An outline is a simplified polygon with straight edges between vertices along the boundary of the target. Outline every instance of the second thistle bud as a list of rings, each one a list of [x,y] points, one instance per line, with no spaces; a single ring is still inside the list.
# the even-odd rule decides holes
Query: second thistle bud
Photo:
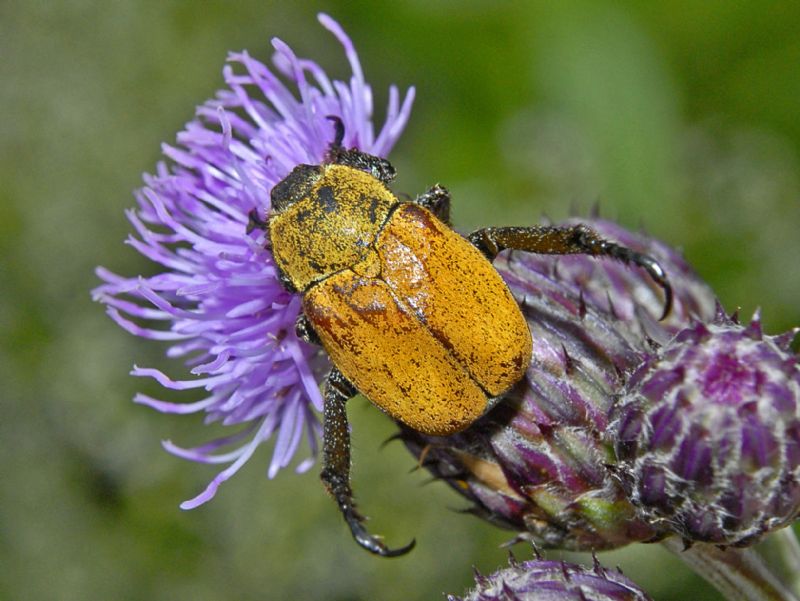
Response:
[[[746,328],[720,314],[712,324],[697,324],[684,330],[647,362],[631,377],[613,414],[614,419],[609,439],[615,441],[618,473],[641,518],[652,524],[664,524],[687,540],[741,546],[755,543],[764,533],[791,523],[800,511],[800,366],[789,348],[794,332],[778,337],[763,336],[758,316]]]
[[[548,561],[539,558],[519,563],[512,559],[509,566],[499,570],[487,577],[476,573],[476,587],[463,598],[448,595],[448,601],[586,601],[590,599],[597,601],[650,601],[651,597],[619,571],[605,569],[596,561],[592,568],[560,561]]]

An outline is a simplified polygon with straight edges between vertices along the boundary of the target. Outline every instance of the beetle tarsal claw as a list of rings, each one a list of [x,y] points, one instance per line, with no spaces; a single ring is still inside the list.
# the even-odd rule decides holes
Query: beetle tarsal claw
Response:
[[[650,256],[636,253],[634,256],[634,262],[644,268],[655,283],[663,290],[665,298],[663,311],[659,320],[662,321],[667,318],[671,311],[673,304],[673,291],[664,270],[658,262]]]
[[[354,538],[359,545],[370,552],[376,555],[389,558],[404,555],[413,549],[416,543],[415,538],[408,544],[402,547],[394,549],[390,549],[383,543],[379,537],[368,533],[361,522],[349,523]]]

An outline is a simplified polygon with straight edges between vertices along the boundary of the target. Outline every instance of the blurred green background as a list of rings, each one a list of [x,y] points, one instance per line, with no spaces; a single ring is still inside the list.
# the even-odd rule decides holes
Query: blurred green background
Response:
[[[707,1],[507,3],[487,0],[370,2],[178,1],[116,2],[71,1],[0,3],[0,399],[0,598],[17,600],[438,599],[444,591],[460,593],[472,582],[471,565],[487,573],[506,561],[499,544],[510,535],[458,512],[466,504],[440,483],[422,487],[426,477],[397,443],[378,451],[392,424],[364,401],[353,403],[355,485],[374,530],[396,545],[417,536],[418,549],[400,560],[377,560],[357,548],[314,474],[265,477],[269,453],[263,449],[206,507],[180,512],[177,504],[202,489],[214,468],[182,462],[160,450],[161,438],[192,445],[210,437],[198,418],[166,417],[129,402],[137,389],[164,396],[148,383],[126,375],[132,364],[165,366],[162,346],[135,339],[117,328],[89,298],[96,263],[128,275],[149,271],[149,264],[122,242],[130,228],[123,215],[143,172],[155,169],[161,140],[171,142],[198,104],[219,89],[225,52],[245,48],[264,61],[270,57],[269,38],[276,35],[341,78],[349,73],[339,45],[316,23],[315,12],[325,9],[350,32],[382,108],[389,83],[418,86],[412,122],[392,157],[400,173],[396,189],[414,193],[439,180],[452,188],[457,226],[534,222],[544,213],[556,219],[599,203],[603,214],[647,230],[681,248],[730,310],[740,305],[747,316],[759,305],[771,334],[800,322],[800,201],[800,35],[800,3]],[[618,564],[657,599],[715,599],[717,595],[658,547],[642,547],[600,556],[607,565]]]

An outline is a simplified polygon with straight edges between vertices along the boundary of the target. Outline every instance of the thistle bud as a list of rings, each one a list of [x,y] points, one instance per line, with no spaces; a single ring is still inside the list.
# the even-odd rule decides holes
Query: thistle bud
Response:
[[[519,563],[511,560],[509,566],[486,577],[476,573],[476,587],[463,598],[448,595],[448,601],[584,601],[588,599],[599,601],[646,601],[651,599],[646,593],[618,571],[605,569],[596,562],[592,569],[586,567],[561,561],[550,561],[537,559]]]
[[[702,541],[722,545],[745,546],[756,542],[764,533],[791,523],[800,513],[800,367],[789,346],[795,332],[776,337],[763,335],[758,314],[747,327],[721,314],[711,324],[693,324],[645,362],[629,380],[614,414],[610,438],[615,441],[619,474],[641,518],[651,523],[663,523],[689,541]]]
[[[517,252],[502,254],[494,263],[519,302],[533,336],[533,357],[524,379],[490,412],[462,434],[437,439],[404,429],[402,438],[425,467],[474,503],[471,511],[497,524],[514,530],[540,547],[579,550],[609,549],[640,541],[656,540],[665,533],[639,516],[609,465],[615,462],[613,447],[605,438],[612,403],[622,390],[627,379],[656,348],[694,320],[714,317],[715,297],[675,252],[659,243],[604,221],[588,222],[601,235],[637,250],[651,254],[666,271],[676,296],[673,311],[665,321],[657,321],[664,307],[660,290],[643,270],[614,261],[580,256],[556,257]]]

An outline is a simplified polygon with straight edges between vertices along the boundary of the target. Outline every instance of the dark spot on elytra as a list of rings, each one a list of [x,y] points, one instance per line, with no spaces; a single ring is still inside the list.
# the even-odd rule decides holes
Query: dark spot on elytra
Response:
[[[376,223],[377,217],[377,209],[380,202],[378,198],[373,197],[370,202],[370,205],[368,211],[369,220],[372,224]]]
[[[334,291],[336,295],[346,298],[349,302],[351,297],[357,289],[370,283],[368,279],[357,277],[353,277],[346,279],[342,279],[336,282],[332,285]]]
[[[317,190],[317,196],[319,201],[319,205],[325,213],[332,213],[338,209],[338,202],[332,188],[329,186],[323,186]]]

